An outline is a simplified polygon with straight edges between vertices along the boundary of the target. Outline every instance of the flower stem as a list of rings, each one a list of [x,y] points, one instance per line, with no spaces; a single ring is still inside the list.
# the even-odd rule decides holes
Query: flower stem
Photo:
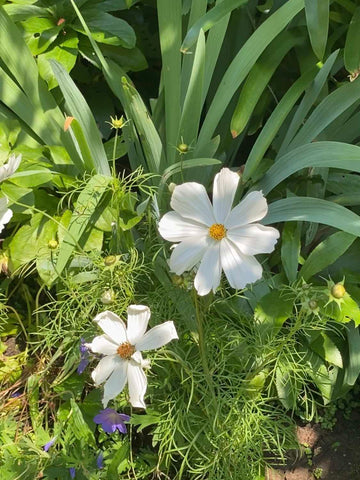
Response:
[[[212,378],[210,372],[207,359],[206,345],[205,343],[203,323],[204,318],[202,309],[199,303],[197,293],[194,288],[193,295],[196,315],[197,327],[199,337],[198,340],[200,355],[205,376],[210,392],[213,398],[214,405],[216,405],[216,396]]]
[[[115,135],[114,142],[112,159],[113,169],[113,176],[116,177],[116,168],[115,164],[116,156],[117,145],[118,137],[118,130],[116,127],[115,131]]]

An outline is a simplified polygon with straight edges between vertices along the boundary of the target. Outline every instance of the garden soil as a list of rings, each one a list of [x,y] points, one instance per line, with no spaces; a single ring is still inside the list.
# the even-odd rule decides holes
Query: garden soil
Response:
[[[268,472],[265,480],[360,480],[360,410],[356,409],[352,413],[348,421],[339,416],[337,422],[332,431],[322,429],[318,424],[309,424],[297,427],[297,434],[299,442],[303,446],[304,452],[290,455],[286,466],[278,467]]]

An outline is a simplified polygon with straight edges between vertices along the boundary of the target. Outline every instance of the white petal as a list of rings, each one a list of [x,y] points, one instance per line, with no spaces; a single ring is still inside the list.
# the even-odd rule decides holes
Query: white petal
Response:
[[[244,288],[247,284],[252,283],[262,277],[262,267],[258,261],[253,256],[243,255],[236,246],[236,245],[227,239],[223,239],[221,242],[221,264],[227,278],[231,287],[238,289]]]
[[[124,388],[126,384],[127,380],[127,369],[129,362],[120,360],[117,366],[106,382],[104,386],[104,394],[102,402],[105,409],[110,400],[115,398]]]
[[[126,328],[124,323],[117,315],[110,311],[106,311],[97,315],[94,319],[95,322],[97,322],[101,329],[109,336],[111,340],[119,345],[127,341]]]
[[[142,355],[140,351],[136,351],[131,357],[132,363],[135,362],[135,363],[143,368],[150,368],[150,361],[146,359],[143,359]]]
[[[195,288],[200,296],[206,295],[211,290],[215,291],[218,286],[219,286],[221,277],[220,246],[222,241],[213,241],[209,246],[200,264],[199,268],[195,277],[194,284]]]
[[[5,211],[1,209],[1,205],[0,207],[0,233],[1,233],[7,223],[9,222],[13,215],[13,213],[11,209],[6,209]],[[0,200],[2,200],[1,198]],[[7,198],[6,199],[7,201]]]
[[[150,317],[150,310],[147,306],[139,305],[130,305],[127,311],[128,315],[127,324],[127,337],[129,342],[134,346],[138,340],[142,338],[147,328]]]
[[[172,195],[171,201],[170,203],[172,208],[182,217],[189,218],[209,227],[216,222],[214,216],[213,209],[204,186],[195,182],[189,182],[176,186]]]
[[[267,202],[263,195],[261,191],[253,191],[248,194],[230,213],[228,217],[225,222],[225,227],[228,229],[236,227],[261,220],[267,213],[268,209]]]
[[[168,343],[172,340],[178,338],[177,332],[174,324],[171,320],[164,323],[156,326],[150,330],[135,344],[136,350],[141,351],[151,350],[159,348]]]
[[[93,371],[91,375],[94,382],[97,386],[104,382],[118,366],[122,362],[121,358],[117,355],[110,355],[102,358],[99,362],[97,366]]]
[[[213,206],[215,218],[217,223],[224,224],[225,220],[229,214],[232,206],[239,181],[239,175],[227,168],[224,168],[215,176],[213,188]]]
[[[22,158],[21,154],[16,157],[13,153],[9,158],[7,163],[1,166],[0,169],[0,182],[5,180],[11,176],[16,171],[20,164]]]
[[[105,355],[112,355],[116,354],[118,346],[118,344],[116,344],[106,335],[102,335],[94,338],[92,342],[90,344],[86,344],[87,347],[94,353],[99,353]]]
[[[233,228],[228,230],[227,236],[231,241],[235,243],[242,253],[246,255],[253,255],[261,253],[271,253],[274,249],[276,243],[279,236],[279,231],[271,227],[266,227],[260,224],[251,224]]]
[[[145,409],[146,407],[144,400],[145,395],[147,387],[147,380],[146,376],[141,367],[129,361],[127,371],[129,394],[129,399],[132,406]]]
[[[161,219],[158,226],[159,232],[162,237],[169,241],[175,242],[179,242],[187,238],[192,237],[197,237],[201,235],[207,234],[209,228],[204,225],[198,223],[193,220],[181,217],[178,213],[172,211],[165,214]]]
[[[171,271],[172,271],[178,275],[181,275],[184,271],[188,271],[192,269],[201,259],[205,253],[206,249],[208,248],[209,240],[209,236],[204,236],[202,237],[187,239],[175,246],[171,255],[169,263]]]

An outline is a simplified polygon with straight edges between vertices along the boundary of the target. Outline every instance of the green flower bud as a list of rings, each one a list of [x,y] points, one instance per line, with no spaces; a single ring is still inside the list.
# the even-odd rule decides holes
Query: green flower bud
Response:
[[[336,283],[331,289],[331,294],[334,298],[339,299],[343,298],[344,297],[346,293],[346,289],[345,288],[341,283]]]
[[[116,262],[117,258],[115,255],[108,255],[110,256],[105,257],[104,262],[105,266],[110,266],[114,264]]]
[[[48,244],[48,248],[51,250],[53,250],[57,249],[58,245],[58,242],[54,239],[50,240],[49,240]]]
[[[189,146],[188,145],[184,143],[180,143],[177,148],[180,153],[187,153],[189,149]]]
[[[100,301],[105,305],[113,304],[116,298],[114,291],[111,289],[107,289],[109,290],[105,290],[102,295]]]

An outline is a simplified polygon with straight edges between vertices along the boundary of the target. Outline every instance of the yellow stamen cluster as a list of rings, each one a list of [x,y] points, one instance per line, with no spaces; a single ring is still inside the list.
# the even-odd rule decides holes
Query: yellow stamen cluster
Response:
[[[218,240],[218,241],[223,239],[226,235],[226,229],[223,224],[213,224],[209,229],[209,234],[213,239]]]
[[[129,360],[131,357],[135,352],[135,347],[128,342],[121,343],[117,350],[117,353],[122,359]]]

